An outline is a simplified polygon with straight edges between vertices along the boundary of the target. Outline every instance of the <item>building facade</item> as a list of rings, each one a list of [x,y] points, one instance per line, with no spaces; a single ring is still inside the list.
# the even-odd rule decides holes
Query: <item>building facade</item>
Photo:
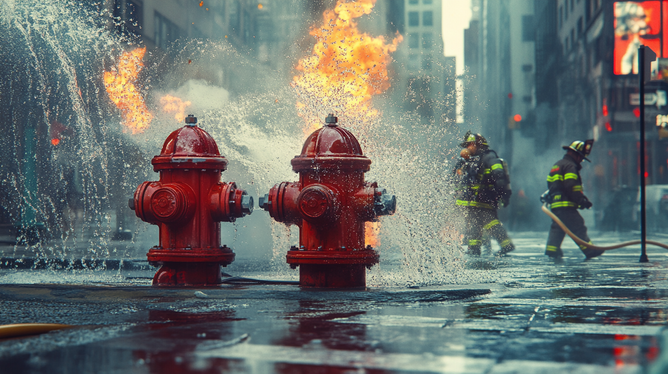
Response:
[[[422,125],[452,125],[456,124],[455,62],[454,57],[445,58],[442,30],[442,2],[438,0],[401,0],[386,3],[385,10],[387,24],[403,35],[404,39],[393,56],[396,65],[393,83],[393,101],[403,103],[401,110],[416,114]]]
[[[261,82],[239,82],[240,77],[247,77],[247,69],[259,69],[272,75],[285,74],[296,66],[296,61],[309,46],[307,42],[308,28],[321,17],[324,9],[336,2],[332,0],[314,1],[288,0],[269,0],[260,2],[247,0],[211,0],[196,2],[177,0],[108,0],[105,4],[107,12],[114,16],[107,26],[131,39],[136,38],[159,58],[171,58],[170,54],[178,54],[179,46],[191,40],[198,39],[231,44],[238,56],[247,60],[244,66],[222,60],[218,66],[207,65],[206,79],[209,84],[224,87],[232,96],[242,94],[247,90],[261,89]]]
[[[533,222],[526,208],[525,200],[537,199],[544,187],[533,181],[541,166],[531,163],[536,152],[533,140],[536,125],[535,100],[535,57],[534,2],[526,0],[476,0],[471,2],[473,18],[465,34],[466,75],[465,80],[464,127],[483,134],[491,146],[509,165],[514,193],[513,200],[519,202],[499,211],[512,230],[526,228],[525,222]]]
[[[522,149],[529,146],[533,155],[539,156],[534,163],[536,175],[547,174],[539,167],[544,159],[549,163],[561,147],[575,140],[596,139],[590,165],[584,169],[586,193],[594,203],[594,210],[586,212],[597,228],[620,227],[619,220],[610,217],[633,217],[636,209],[635,202],[640,179],[638,145],[639,141],[638,76],[634,73],[637,47],[641,44],[650,46],[660,58],[666,54],[666,39],[663,35],[668,8],[665,1],[561,0],[526,3],[507,1],[478,1],[472,2],[478,7],[478,16],[472,20],[468,33],[478,35],[476,42],[468,41],[466,47],[475,48],[476,53],[470,52],[472,64],[467,66],[471,74],[469,98],[480,91],[478,105],[487,111],[477,119],[473,110],[465,110],[474,127],[479,120],[479,127],[504,154],[511,153],[515,191],[520,183],[528,185],[532,177],[519,175],[514,167],[524,158]],[[656,125],[666,113],[666,81],[656,80],[646,84],[646,92],[651,96],[645,107],[647,184],[668,184],[668,142],[665,130]],[[518,124],[508,119],[507,126],[500,126],[498,118],[514,117],[517,113],[522,117]],[[523,42],[527,48],[533,48],[533,57],[522,49]],[[533,27],[528,28],[530,12],[533,17]],[[633,222],[620,223],[631,227]],[[637,102],[631,101],[635,93]]]

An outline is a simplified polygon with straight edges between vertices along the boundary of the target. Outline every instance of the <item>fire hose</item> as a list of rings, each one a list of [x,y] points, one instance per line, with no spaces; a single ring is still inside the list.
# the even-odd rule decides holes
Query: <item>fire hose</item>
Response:
[[[22,323],[18,324],[0,325],[0,339],[30,335],[34,335],[46,333],[50,331],[75,327],[71,325],[46,323]]]
[[[606,251],[629,246],[640,244],[642,240],[637,240],[624,242],[617,244],[609,246],[598,246],[591,243],[586,242],[578,237],[570,231],[562,221],[547,208],[545,204],[543,204],[542,207],[543,212],[545,213],[560,226],[561,229],[579,245],[582,247],[585,247],[589,249],[602,250]],[[668,245],[655,241],[650,240],[646,240],[645,243],[661,247],[668,250]]]

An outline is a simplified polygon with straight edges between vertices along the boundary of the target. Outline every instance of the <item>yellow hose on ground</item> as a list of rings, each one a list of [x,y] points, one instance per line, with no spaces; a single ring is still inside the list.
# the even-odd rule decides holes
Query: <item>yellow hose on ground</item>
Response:
[[[642,242],[639,240],[630,241],[617,244],[610,246],[597,246],[593,244],[586,242],[579,238],[568,229],[563,222],[546,207],[546,205],[542,205],[542,210],[559,225],[564,232],[575,241],[578,245],[586,247],[589,249],[600,250],[610,250],[628,246],[640,244]],[[668,245],[658,242],[650,240],[646,240],[646,244],[658,246],[668,250]]]
[[[50,331],[74,327],[75,326],[64,324],[33,323],[24,323],[22,324],[18,324],[0,325],[0,339],[30,335],[42,334]]]

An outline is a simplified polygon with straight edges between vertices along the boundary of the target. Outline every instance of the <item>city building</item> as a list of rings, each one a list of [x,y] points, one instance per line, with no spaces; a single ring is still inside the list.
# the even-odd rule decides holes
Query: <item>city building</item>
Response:
[[[471,124],[479,127],[510,161],[514,179],[526,182],[531,179],[517,174],[518,153],[528,146],[532,154],[551,159],[561,146],[577,139],[595,138],[591,167],[585,169],[585,190],[594,203],[593,212],[586,211],[600,228],[620,226],[615,217],[626,217],[624,223],[629,229],[637,208],[636,199],[639,183],[639,135],[638,84],[636,51],[639,44],[648,45],[662,58],[667,51],[663,30],[668,14],[668,3],[659,1],[563,0],[528,3],[474,0],[473,5],[479,10],[468,31],[469,35],[479,35],[477,40],[468,36],[466,46],[477,53],[468,50],[466,57],[470,57],[467,99],[466,105],[473,103],[465,112]],[[668,90],[665,81],[656,80],[646,84],[647,102],[645,109],[646,139],[646,181],[647,185],[668,183],[668,133],[660,126],[667,111],[665,94]],[[524,42],[534,47],[533,63],[521,47]],[[534,22],[533,33],[528,28],[532,11]],[[512,119],[518,113],[522,120],[515,124]],[[476,117],[474,106],[479,106],[482,114]],[[505,101],[497,99],[507,94]],[[546,171],[536,170],[538,176]]]
[[[563,66],[557,77],[559,133],[561,139],[569,135],[573,138],[592,138],[597,141],[592,155],[593,167],[590,184],[585,186],[595,203],[597,223],[603,228],[618,227],[619,218],[636,216],[634,207],[640,179],[638,146],[640,130],[637,65],[637,50],[640,44],[651,47],[660,58],[666,54],[666,42],[662,32],[668,16],[668,4],[660,1],[607,1],[599,0],[581,1],[563,0],[557,2],[557,28],[562,47]],[[665,81],[656,80],[646,84],[646,94],[650,97],[645,106],[646,173],[645,180],[647,185],[668,183],[668,142],[662,129],[656,126],[657,120],[668,112],[665,95],[668,90]]]
[[[534,7],[533,2],[524,0],[507,0],[497,1],[477,0],[472,2],[472,18],[469,29],[465,32],[465,55],[469,60],[465,61],[467,72],[465,95],[471,102],[466,101],[464,124],[483,132],[508,161],[512,160],[515,149],[513,144],[522,141],[525,134],[531,134],[535,126],[534,115],[534,93],[535,87],[534,72]]]
[[[534,159],[536,152],[533,137],[536,130],[535,97],[535,55],[534,2],[527,0],[475,0],[471,2],[473,16],[465,36],[465,77],[464,130],[470,129],[482,133],[499,156],[505,159],[509,165],[514,192],[514,200],[520,202],[500,211],[502,217],[522,217],[509,223],[511,230],[526,228],[521,221],[531,221],[528,213],[524,211],[524,200],[535,201],[542,192],[544,185],[533,181],[536,175],[543,173],[536,163],[525,161]]]
[[[320,19],[325,8],[335,2],[329,0],[317,1],[283,0],[254,1],[246,0],[204,0],[200,2],[171,0],[108,0],[105,5],[108,13],[114,15],[108,26],[119,33],[139,40],[158,56],[177,54],[180,46],[189,41],[195,39],[229,43],[236,51],[237,57],[247,59],[242,63],[221,60],[216,66],[207,66],[206,79],[209,84],[223,87],[233,95],[243,94],[247,90],[262,89],[261,76],[288,74],[307,48],[308,29],[316,19]],[[258,69],[257,80],[248,79],[247,69]]]
[[[386,15],[383,21],[390,35],[397,31],[405,38],[393,55],[396,66],[392,86],[392,100],[403,105],[397,109],[416,114],[422,125],[452,125],[456,124],[455,61],[454,57],[445,57],[442,30],[442,0],[400,0],[384,3],[379,11]]]

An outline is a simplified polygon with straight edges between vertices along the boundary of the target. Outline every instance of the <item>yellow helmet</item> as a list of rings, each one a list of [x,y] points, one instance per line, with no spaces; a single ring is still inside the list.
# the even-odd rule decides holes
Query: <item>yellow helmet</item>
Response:
[[[586,157],[590,154],[594,141],[593,139],[589,139],[585,141],[577,141],[579,140],[574,141],[568,146],[562,146],[563,149],[567,150],[571,150],[575,152],[581,156],[587,161],[592,162]]]
[[[487,148],[488,144],[486,140],[481,134],[477,133],[471,133],[471,131],[469,131],[465,134],[464,139],[464,141],[459,145],[464,148],[465,148],[471,143],[475,143],[479,146],[483,146]]]

